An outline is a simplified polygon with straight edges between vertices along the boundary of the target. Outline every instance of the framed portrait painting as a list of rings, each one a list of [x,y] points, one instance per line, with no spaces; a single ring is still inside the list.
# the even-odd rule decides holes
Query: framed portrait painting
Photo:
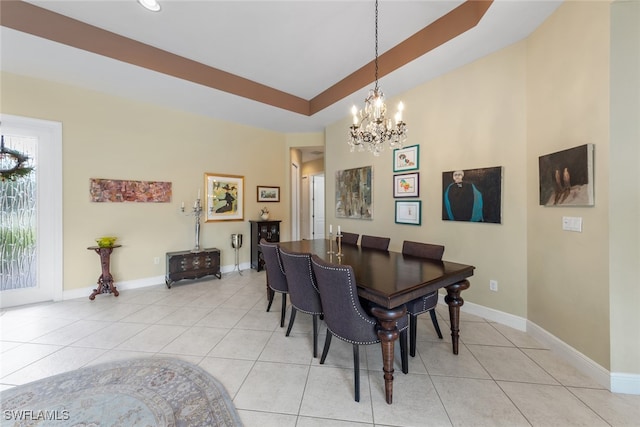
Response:
[[[205,173],[205,200],[204,207],[206,222],[217,221],[242,221],[244,218],[244,177],[235,175],[225,175]]]
[[[493,167],[450,171],[442,173],[442,220],[459,221],[493,223],[501,223],[502,177],[502,167]]]

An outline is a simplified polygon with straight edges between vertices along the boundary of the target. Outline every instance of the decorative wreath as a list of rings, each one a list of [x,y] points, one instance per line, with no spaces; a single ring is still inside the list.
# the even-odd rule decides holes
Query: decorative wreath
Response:
[[[29,160],[28,156],[15,150],[10,149],[5,147],[3,137],[0,149],[0,159],[10,158],[15,164],[14,166],[7,169],[0,169],[0,177],[2,181],[9,180],[13,180],[30,174],[34,168],[29,166],[25,166],[25,163]]]

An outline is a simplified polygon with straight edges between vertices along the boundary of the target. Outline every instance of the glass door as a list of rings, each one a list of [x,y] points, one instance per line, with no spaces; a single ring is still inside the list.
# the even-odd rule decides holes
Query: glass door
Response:
[[[0,156],[0,170],[7,171],[16,165],[16,153],[30,157],[24,166],[33,167],[33,171],[26,175],[0,181],[0,307],[8,307],[62,298],[62,172],[61,127],[59,123],[2,115],[0,119],[0,131],[5,147],[4,154]]]

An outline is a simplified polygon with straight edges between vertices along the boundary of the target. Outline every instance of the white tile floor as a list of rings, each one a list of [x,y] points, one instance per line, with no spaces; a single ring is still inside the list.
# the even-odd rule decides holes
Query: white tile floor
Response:
[[[410,359],[410,374],[404,375],[396,362],[393,405],[385,404],[380,346],[366,346],[361,351],[361,402],[353,401],[353,368],[351,347],[335,338],[325,365],[312,356],[311,319],[300,312],[290,338],[279,325],[280,295],[276,296],[271,312],[266,312],[265,273],[245,270],[242,276],[237,273],[225,274],[222,279],[177,282],[171,290],[162,285],[136,290],[122,290],[118,298],[105,294],[91,301],[87,298],[0,311],[0,388],[4,389],[80,367],[118,359],[137,357],[174,356],[200,365],[223,383],[232,397],[246,426],[449,426],[453,425],[558,426],[640,425],[640,396],[612,394],[561,360],[526,334],[466,313],[461,314],[461,339],[459,355],[452,355],[446,306],[437,309],[445,339],[438,340],[428,315],[419,317],[417,356]],[[322,325],[318,344],[321,351],[325,335]]]

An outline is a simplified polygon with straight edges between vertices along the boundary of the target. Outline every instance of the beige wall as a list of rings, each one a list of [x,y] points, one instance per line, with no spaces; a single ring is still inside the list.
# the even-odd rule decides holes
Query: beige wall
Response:
[[[526,44],[519,43],[443,76],[387,102],[390,107],[402,99],[406,107],[404,116],[409,128],[408,145],[419,145],[420,198],[422,202],[422,226],[395,224],[394,208],[392,150],[386,149],[378,158],[369,153],[350,152],[345,137],[349,123],[347,119],[328,128],[326,150],[327,222],[348,231],[393,237],[389,248],[400,251],[403,240],[415,240],[443,244],[447,247],[444,255],[447,260],[463,262],[476,266],[471,288],[463,293],[469,301],[526,318],[526,190],[526,132],[525,123]],[[442,172],[457,169],[468,169],[503,166],[503,182],[502,225],[442,221]],[[335,170],[373,165],[373,221],[335,218]],[[498,280],[499,293],[489,291],[489,279]]]
[[[609,178],[609,2],[565,2],[528,40],[527,138],[528,202],[528,319],[535,323],[603,366],[609,368],[609,266],[608,262]],[[587,143],[594,143],[595,171],[595,207],[539,207],[537,187],[538,179],[538,156]],[[563,215],[583,217],[583,233],[563,231],[561,227]]]
[[[611,87],[610,196],[609,238],[610,246],[609,261],[610,297],[611,371],[615,373],[640,373],[640,278],[640,154],[640,1],[617,1],[612,3],[611,22]]]
[[[471,288],[462,295],[467,301],[529,319],[605,368],[609,369],[609,120],[609,2],[566,2],[529,38],[387,101],[392,106],[401,98],[406,104],[405,116],[410,130],[408,145],[420,145],[420,198],[423,204],[422,227],[394,224],[391,151],[377,158],[367,153],[349,153],[344,137],[348,119],[328,127],[326,148],[327,222],[353,232],[392,236],[391,249],[399,249],[404,239],[441,243],[446,246],[445,259],[476,265]],[[589,208],[546,208],[538,205],[538,156],[586,143],[595,143],[595,182],[596,206]],[[503,166],[502,225],[441,221],[442,172],[460,168],[465,169]],[[364,221],[335,218],[333,194],[335,170],[373,165],[374,195],[374,220]],[[583,233],[562,232],[561,222],[564,215],[583,217]],[[489,279],[498,280],[499,292],[491,292],[488,288]],[[622,328],[628,334],[637,334],[637,329]],[[625,372],[640,372],[637,366]]]
[[[64,290],[94,286],[99,270],[99,259],[87,247],[95,243],[94,238],[104,235],[116,235],[123,246],[112,254],[112,272],[118,281],[128,281],[164,275],[164,254],[168,251],[191,249],[194,245],[194,219],[179,212],[181,200],[189,207],[197,196],[198,189],[204,189],[204,173],[243,175],[245,187],[245,221],[203,223],[201,229],[201,246],[221,248],[222,266],[234,265],[234,255],[230,245],[230,234],[243,232],[246,242],[240,253],[240,263],[249,262],[249,219],[257,219],[260,206],[256,200],[256,185],[277,185],[287,189],[288,172],[286,156],[276,154],[285,152],[285,135],[122,99],[73,87],[2,73],[2,113],[63,122],[63,140]],[[88,194],[89,178],[103,178],[171,181],[173,185],[173,202],[164,204],[140,203],[90,203]],[[272,217],[289,222],[289,209],[286,199],[280,203],[270,203]],[[153,257],[161,257],[160,265],[154,265]],[[270,167],[264,167],[264,159],[269,159]]]

